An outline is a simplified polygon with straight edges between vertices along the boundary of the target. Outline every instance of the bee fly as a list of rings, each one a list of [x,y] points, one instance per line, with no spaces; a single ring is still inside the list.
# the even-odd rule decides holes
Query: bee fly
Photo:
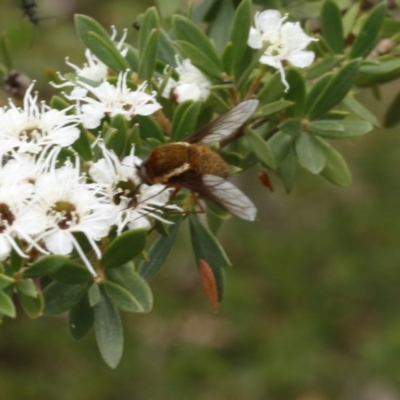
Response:
[[[248,197],[226,179],[230,174],[230,168],[218,153],[210,148],[207,143],[219,142],[228,137],[244,124],[258,106],[258,100],[248,100],[239,104],[181,142],[163,144],[154,149],[140,167],[138,173],[142,182],[148,185],[159,183],[172,187],[188,189],[224,208],[233,214],[243,219],[253,221],[256,215],[256,208]]]

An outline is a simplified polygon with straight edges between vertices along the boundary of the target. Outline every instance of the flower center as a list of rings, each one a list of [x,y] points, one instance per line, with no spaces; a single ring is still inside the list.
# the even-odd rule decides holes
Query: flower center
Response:
[[[133,208],[137,207],[138,203],[137,199],[138,191],[138,187],[134,182],[130,180],[124,181],[119,181],[116,186],[117,190],[115,196],[114,194],[113,200],[116,205],[120,204],[122,199],[128,199],[128,208]]]
[[[7,204],[3,203],[0,203],[0,233],[2,233],[8,226],[12,225],[15,219],[14,215]]]
[[[28,143],[36,140],[37,138],[42,136],[43,134],[42,130],[37,126],[32,126],[32,127],[25,129],[20,133],[20,139]]]
[[[77,224],[79,221],[79,217],[76,211],[75,205],[65,201],[57,201],[51,208],[49,213],[55,213],[58,218],[57,224],[60,229],[69,229],[72,224]]]

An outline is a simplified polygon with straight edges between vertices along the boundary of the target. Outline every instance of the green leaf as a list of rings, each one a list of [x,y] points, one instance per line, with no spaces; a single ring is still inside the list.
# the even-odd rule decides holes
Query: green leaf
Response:
[[[126,145],[126,133],[128,129],[128,122],[124,116],[119,114],[111,117],[111,125],[110,123],[111,128],[115,129],[115,133],[109,136],[108,140],[105,141],[107,148],[113,150],[119,157],[123,156],[125,151]]]
[[[357,85],[362,87],[375,85],[385,83],[394,80],[400,76],[400,59],[391,59],[387,61],[382,61],[370,63],[365,63],[361,66],[359,75],[358,76],[356,82]]]
[[[370,12],[354,42],[350,52],[350,58],[365,57],[371,52],[375,45],[386,13],[386,4],[383,2],[373,8]]]
[[[215,19],[212,23],[209,30],[209,36],[214,42],[217,50],[220,54],[229,40],[230,34],[230,29],[234,15],[235,9],[233,4],[231,0],[221,0],[218,11]]]
[[[218,295],[218,300],[222,302],[224,282],[224,277],[223,268],[230,266],[231,264],[221,246],[215,237],[209,230],[200,223],[198,216],[194,215],[189,216],[190,229],[192,245],[197,263],[201,260],[205,260],[210,265],[217,285]]]
[[[92,308],[93,307],[100,302],[101,298],[101,294],[100,289],[97,283],[93,283],[90,287],[88,291],[88,296],[89,304]]]
[[[101,299],[99,303],[94,306],[94,315],[95,319],[94,322],[96,339],[102,357],[108,366],[112,368],[116,368],[122,356],[123,350],[123,331],[119,313],[114,305],[101,290]]]
[[[55,282],[51,282],[44,290],[43,292],[45,303],[44,315],[56,315],[61,314],[76,305],[84,295],[88,288],[88,284],[69,285],[65,285],[61,283]]]
[[[179,104],[174,115],[172,126],[171,138],[173,142],[177,142],[181,141],[192,133],[195,129],[197,121],[200,111],[202,103],[200,102],[186,101]]]
[[[44,301],[42,293],[38,291],[35,297],[29,296],[22,292],[18,290],[18,296],[20,303],[24,310],[27,315],[31,318],[37,318],[43,314],[44,305]]]
[[[16,311],[14,303],[8,295],[3,292],[5,291],[0,291],[0,313],[4,315],[13,318],[17,317],[16,316]]]
[[[288,117],[302,117],[306,98],[306,87],[304,79],[302,75],[298,70],[292,68],[287,71],[286,78],[289,85],[289,90],[285,95],[285,99],[294,103],[287,111]]]
[[[139,63],[139,69],[138,73],[141,80],[150,82],[154,72],[156,64],[157,53],[160,34],[159,30],[154,29],[150,33],[143,49],[143,51],[141,51]]]
[[[78,284],[91,282],[94,278],[85,266],[71,262],[65,262],[56,272],[52,274],[52,278],[58,282],[69,285],[73,285]]]
[[[372,126],[370,122],[357,120],[321,120],[317,121],[311,121],[307,129],[310,133],[318,135],[324,137],[335,139],[342,138],[348,138],[360,136],[372,130]]]
[[[168,18],[170,17],[179,10],[181,4],[181,0],[156,0],[156,4],[159,10],[162,17],[163,18]]]
[[[138,299],[127,290],[123,287],[115,283],[108,281],[104,281],[103,286],[106,293],[110,300],[120,309],[124,311],[137,313],[141,313],[146,311]]]
[[[321,25],[323,37],[324,37],[330,48],[334,53],[341,54],[344,52],[344,39],[343,32],[342,19],[341,12],[336,2],[329,0],[325,0],[322,6],[321,13]]]
[[[274,114],[287,108],[293,105],[293,101],[283,100],[279,100],[262,106],[254,115],[254,119],[255,119],[268,116]]]
[[[264,139],[255,131],[251,129],[248,129],[246,135],[250,148],[254,153],[261,164],[267,167],[272,169],[276,169],[276,164],[273,153],[271,149]]]
[[[157,10],[155,7],[149,7],[146,11],[142,18],[140,20],[140,25],[138,46],[140,53],[140,57],[142,57],[143,52],[149,37],[151,33],[151,31],[160,29],[160,22]]]
[[[286,192],[290,193],[294,186],[296,179],[296,157],[294,152],[289,152],[285,158],[279,165],[279,169],[278,170],[284,184]]]
[[[326,162],[325,166],[321,173],[326,179],[338,185],[345,186],[349,186],[351,183],[351,175],[347,165],[342,156],[331,146],[325,141],[319,138],[315,138],[318,140],[320,147],[323,151]]]
[[[90,305],[87,296],[84,296],[75,306],[70,309],[69,316],[69,326],[70,332],[72,337],[77,340],[85,336],[89,332],[93,325],[94,321],[94,310]]]
[[[281,131],[277,131],[267,142],[267,143],[271,149],[274,155],[274,157],[278,165],[287,157],[291,150],[294,139],[293,135],[288,135]]]
[[[250,32],[252,13],[252,4],[250,0],[245,0],[240,2],[236,10],[233,21],[230,40],[232,43],[232,67],[235,78],[238,80],[247,67],[247,62],[248,58],[244,57],[246,53],[250,51],[250,50],[247,44],[248,37],[244,32]]]
[[[130,310],[136,312],[147,312],[151,311],[153,304],[153,296],[150,288],[145,279],[138,274],[135,270],[134,266],[128,264],[108,271],[108,276],[112,281],[128,291],[129,294],[134,298],[137,305],[137,310]]]
[[[139,68],[139,59],[140,59],[139,55],[138,50],[134,48],[130,45],[129,44],[125,44],[127,51],[125,58],[128,64],[129,64],[129,68],[131,71],[138,72]]]
[[[312,64],[306,71],[306,79],[308,80],[315,79],[328,72],[333,70],[343,59],[343,56],[333,55],[332,56],[328,56]]]
[[[199,49],[197,45],[192,44],[193,42],[179,41],[175,41],[174,45],[178,50],[181,55],[185,58],[189,58],[194,65],[201,70],[207,75],[220,79],[221,79],[222,70],[220,65],[216,63]]]
[[[347,94],[354,84],[360,65],[360,60],[353,60],[346,65],[333,76],[320,95],[316,97],[308,111],[308,115],[310,119],[315,119],[325,114],[338,104]]]
[[[1,273],[0,274],[0,290],[1,290],[12,284],[13,284],[16,282],[14,278],[8,276]]]
[[[72,148],[83,158],[83,160],[89,161],[93,159],[92,149],[91,145],[92,141],[91,138],[94,138],[93,137],[89,131],[83,128],[80,128],[80,135],[78,139],[72,144]]]
[[[400,92],[399,92],[394,99],[390,105],[385,115],[384,119],[384,123],[385,127],[392,127],[396,125],[396,124],[400,122]]]
[[[175,15],[172,19],[172,26],[178,40],[183,42],[192,43],[194,44],[195,48],[214,64],[216,65],[218,70],[221,70],[220,60],[216,51],[209,39],[201,29],[194,23],[187,18],[183,16],[179,15]],[[193,57],[192,62],[197,61]]]
[[[168,231],[169,235],[165,237],[163,236],[159,237],[153,244],[150,249],[148,254],[149,258],[149,261],[143,261],[139,267],[138,271],[141,276],[148,281],[152,279],[160,269],[165,262],[170,251],[175,241],[178,232],[180,227],[180,223],[178,222],[169,227]]]
[[[232,43],[233,42],[229,42],[225,47],[222,53],[222,67],[225,72],[229,75],[231,75],[233,66],[233,55],[234,49]]]
[[[295,137],[301,135],[303,127],[302,126],[302,122],[300,119],[294,118],[290,118],[283,122],[279,127],[280,130],[284,133]]]
[[[10,256],[10,265],[13,271],[15,272],[19,272],[25,261],[25,258],[21,257],[22,256],[13,249],[12,250]],[[17,238],[17,243],[19,247],[19,244],[18,240]]]
[[[285,88],[281,80],[279,75],[273,74],[275,75],[268,75],[270,79],[265,83],[259,91],[257,95],[258,99],[259,99],[261,104],[267,104],[275,101],[280,100],[284,93]]]
[[[55,95],[51,98],[50,105],[50,107],[54,109],[62,111],[63,110],[71,106],[71,104],[65,99],[59,96]]]
[[[333,73],[329,73],[324,75],[313,84],[307,95],[305,107],[305,111],[307,112],[315,102],[316,98],[323,92],[331,81],[334,75]]]
[[[310,172],[314,174],[319,174],[323,169],[326,163],[324,153],[321,148],[318,141],[314,137],[304,132],[295,140],[295,149],[298,161],[302,166]]]
[[[343,17],[342,23],[343,25],[344,37],[347,38],[347,37],[352,31],[356,20],[360,12],[360,7],[361,5],[357,2],[356,2],[349,7],[347,11]]]
[[[75,26],[78,34],[88,49],[106,65],[113,70],[117,72],[126,70],[129,66],[129,65],[125,59],[120,53],[107,33],[98,22],[88,16],[76,14],[75,17]]]
[[[370,111],[362,104],[352,96],[348,95],[344,100],[344,103],[347,108],[354,114],[362,119],[367,121],[371,123],[373,125],[377,127],[380,127],[380,123],[375,115]]]
[[[42,277],[53,273],[60,268],[65,264],[69,257],[65,256],[55,255],[48,255],[40,258],[40,259],[23,271],[23,278],[33,278]]]
[[[176,52],[174,47],[170,38],[167,34],[163,29],[160,29],[160,37],[158,49],[158,55],[159,59],[163,61],[167,64],[172,66],[176,64],[175,58]]]
[[[108,246],[104,252],[101,261],[101,265],[107,268],[117,267],[130,261],[141,253],[145,247],[147,236],[147,229],[133,229],[123,233],[114,239]]]
[[[16,285],[17,290],[22,293],[29,297],[36,298],[38,294],[38,289],[35,284],[31,279],[22,279],[24,280],[19,280]]]
[[[150,139],[148,138],[153,138],[162,143],[166,142],[165,141],[165,135],[159,126],[152,117],[148,116],[142,116],[138,115],[133,119],[134,123],[138,123],[140,128],[140,136],[145,140]]]

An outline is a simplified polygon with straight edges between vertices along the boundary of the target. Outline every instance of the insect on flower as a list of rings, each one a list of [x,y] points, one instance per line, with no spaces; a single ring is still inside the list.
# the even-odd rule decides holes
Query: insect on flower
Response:
[[[255,219],[256,209],[254,205],[248,197],[226,179],[230,174],[230,169],[221,156],[209,147],[207,143],[219,142],[228,137],[244,124],[258,106],[258,100],[248,100],[239,104],[181,142],[163,144],[154,149],[140,167],[139,176],[143,183],[150,185],[160,183],[172,187],[188,189],[224,208],[233,214],[243,219],[251,221]]]

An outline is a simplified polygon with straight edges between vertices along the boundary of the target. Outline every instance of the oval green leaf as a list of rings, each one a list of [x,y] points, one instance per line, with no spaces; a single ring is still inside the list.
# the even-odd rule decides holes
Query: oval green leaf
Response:
[[[350,58],[365,57],[371,52],[375,45],[378,38],[378,35],[383,23],[386,12],[386,5],[384,1],[373,8],[370,12],[354,42],[350,52]]]
[[[342,101],[354,84],[357,75],[359,70],[360,60],[353,60],[346,65],[333,76],[320,94],[314,100],[308,111],[309,120],[315,119],[327,113],[341,101]]]
[[[16,314],[16,311],[15,306],[12,300],[4,291],[0,291],[0,314],[13,318],[15,318]]]
[[[341,12],[336,2],[329,0],[325,0],[322,6],[321,13],[321,22],[322,34],[330,48],[334,53],[340,54],[344,52],[344,39],[343,32],[342,19]]]
[[[147,236],[147,229],[135,229],[134,230],[130,230],[123,233],[111,242],[106,249],[100,262],[106,268],[116,267],[124,264],[130,261],[141,253],[145,247]]]
[[[93,325],[94,321],[94,310],[90,305],[87,296],[84,296],[75,306],[70,309],[69,316],[69,327],[71,335],[74,339],[79,339],[83,337],[89,332]]]
[[[117,309],[108,297],[101,290],[101,298],[94,308],[94,323],[96,340],[102,357],[108,366],[112,368],[116,368],[122,356],[123,350],[123,331],[119,313]]]
[[[141,311],[132,311],[135,312],[147,312],[151,311],[153,304],[153,296],[150,288],[145,279],[138,274],[135,270],[134,266],[128,264],[108,271],[108,276],[112,281],[128,291],[130,295],[134,298],[136,303],[138,304],[138,308]]]
[[[77,14],[75,17],[75,26],[79,36],[87,48],[106,65],[113,70],[117,72],[126,70],[130,66],[125,59],[120,53],[107,33],[97,21],[87,16]]]
[[[151,247],[148,253],[149,261],[143,261],[139,267],[138,272],[144,279],[148,281],[152,279],[160,269],[165,262],[171,250],[176,238],[178,232],[181,224],[177,222],[168,228],[168,236],[162,236],[157,239]]]
[[[338,152],[324,140],[316,137],[324,154],[326,162],[325,166],[321,173],[326,179],[338,185],[345,186],[349,186],[351,183],[351,175],[347,165],[340,153]]]
[[[198,26],[187,18],[183,16],[179,15],[175,15],[172,19],[172,26],[174,31],[179,41],[190,43],[194,43],[197,49],[207,57],[211,62],[217,66],[218,70],[220,70],[220,61],[217,53],[209,38],[205,34]]]
[[[65,256],[53,255],[48,255],[40,258],[40,259],[23,271],[23,278],[36,278],[45,276],[53,273],[60,268],[65,264],[69,257]]]
[[[307,130],[311,133],[324,137],[335,139],[357,137],[362,135],[372,130],[372,125],[369,121],[353,120],[342,120],[338,121],[330,120],[322,120],[318,121],[314,121],[310,122]]]
[[[272,169],[276,169],[276,163],[273,152],[265,140],[255,131],[251,129],[248,129],[246,135],[250,148],[256,156],[259,162],[263,165],[267,167]]]
[[[45,304],[44,315],[56,315],[61,314],[66,311],[70,309],[79,302],[86,292],[88,288],[88,284],[70,285],[65,285],[58,282],[53,282],[45,288],[43,292]]]
[[[324,153],[321,148],[318,141],[312,136],[305,132],[304,132],[295,140],[295,148],[296,154],[299,164],[310,172],[314,174],[319,174],[323,169],[325,165],[325,158]]]
[[[67,262],[59,268],[56,272],[52,274],[52,278],[58,282],[65,284],[75,284],[86,283],[92,281],[93,277],[86,267],[82,265],[71,262]]]

